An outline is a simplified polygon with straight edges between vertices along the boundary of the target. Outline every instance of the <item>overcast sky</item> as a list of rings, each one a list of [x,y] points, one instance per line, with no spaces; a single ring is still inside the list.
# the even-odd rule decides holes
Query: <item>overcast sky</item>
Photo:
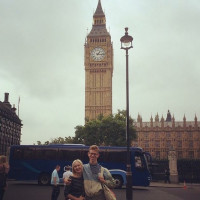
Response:
[[[23,124],[22,133],[22,144],[33,144],[39,140],[43,142],[57,137],[74,136],[75,126],[84,125],[85,87],[84,56],[84,44],[87,33],[92,27],[93,14],[96,9],[98,0],[0,0],[0,101],[4,101],[4,93],[8,91],[10,103],[17,106],[19,95],[21,100],[19,114]],[[126,105],[125,80],[125,51],[120,49],[120,39],[124,34],[124,27],[129,27],[129,33],[134,39],[133,43],[134,48],[129,51],[129,60],[130,114],[135,120],[139,112],[144,121],[150,121],[151,114],[155,118],[156,113],[166,118],[168,108],[174,116],[176,121],[182,121],[185,113],[186,121],[193,121],[196,113],[199,122],[200,118],[200,25],[200,0],[101,0],[103,9],[105,13],[107,22],[107,28],[110,32],[113,43],[114,51],[113,96],[113,114],[119,109],[125,109]]]

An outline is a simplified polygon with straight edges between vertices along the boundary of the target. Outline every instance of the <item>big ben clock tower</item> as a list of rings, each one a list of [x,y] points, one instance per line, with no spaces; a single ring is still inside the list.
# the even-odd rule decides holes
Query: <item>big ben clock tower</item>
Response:
[[[95,119],[101,114],[105,116],[112,114],[112,85],[113,63],[113,49],[110,35],[106,28],[106,20],[105,15],[102,9],[101,0],[99,0],[96,10],[93,16],[93,24],[92,29],[88,35],[85,44],[85,120]]]

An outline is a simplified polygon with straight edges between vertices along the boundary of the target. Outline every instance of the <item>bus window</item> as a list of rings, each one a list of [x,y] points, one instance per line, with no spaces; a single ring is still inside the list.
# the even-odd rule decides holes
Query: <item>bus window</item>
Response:
[[[35,149],[33,148],[19,148],[21,149],[15,148],[13,152],[13,159],[18,160],[30,160],[34,159],[34,155]]]
[[[106,151],[108,152],[102,152],[100,153],[99,162],[104,161],[104,162],[108,162],[121,163],[126,164],[126,152],[124,151],[117,152],[119,151],[110,152]]]
[[[89,161],[88,152],[88,150],[82,150],[81,153],[81,160],[84,161]]]
[[[16,147],[13,151],[13,160],[18,160],[22,159],[23,152],[22,149],[17,149]]]
[[[136,169],[143,169],[144,167],[144,156],[142,155],[135,155],[135,165]]]
[[[35,158],[36,160],[40,160],[44,158],[44,152],[43,151],[45,150],[41,149],[37,149],[35,152]]]
[[[28,149],[23,149],[23,159],[26,160],[30,160],[34,159],[34,155],[35,149],[31,148],[26,148]]]
[[[42,159],[47,160],[56,160],[57,158],[57,149],[52,149],[44,148],[46,149],[42,148],[41,149],[37,149],[35,153],[35,159],[40,160],[44,160]]]
[[[47,149],[44,153],[44,158],[47,160],[51,160],[55,159],[56,161],[57,157],[57,150],[51,150]]]
[[[76,159],[81,159],[81,151],[76,149],[75,150],[71,149],[73,150],[65,149],[67,150],[63,149],[60,149],[59,152],[59,159],[62,160],[67,161],[71,161],[71,162],[75,160]]]

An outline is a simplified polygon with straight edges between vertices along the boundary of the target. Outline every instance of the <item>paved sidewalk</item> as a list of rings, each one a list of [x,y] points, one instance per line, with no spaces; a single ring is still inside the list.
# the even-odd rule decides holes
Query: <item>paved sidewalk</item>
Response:
[[[160,187],[175,188],[181,188],[182,187],[183,188],[184,187],[183,183],[180,183],[176,184],[172,183],[168,184],[170,183],[158,182],[151,182],[150,185],[150,187]]]
[[[186,188],[185,189],[189,187],[198,186],[200,186],[200,184],[195,184],[195,183],[193,184],[189,183],[185,183],[185,186],[184,183],[177,183],[179,184],[171,183],[172,184],[161,182],[151,182],[150,185],[150,187],[159,187],[174,188],[184,188],[182,189]]]

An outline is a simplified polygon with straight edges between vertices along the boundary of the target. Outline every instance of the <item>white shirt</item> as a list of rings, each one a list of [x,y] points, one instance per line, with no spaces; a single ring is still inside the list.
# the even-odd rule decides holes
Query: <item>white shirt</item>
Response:
[[[69,178],[72,174],[72,172],[68,170],[69,171],[64,172],[63,175],[63,180]],[[66,185],[65,182],[64,185]]]
[[[58,175],[58,171],[55,169],[52,173],[51,180],[51,184],[54,185],[55,184],[54,179],[55,177],[56,179],[56,185],[58,185],[60,180]]]

